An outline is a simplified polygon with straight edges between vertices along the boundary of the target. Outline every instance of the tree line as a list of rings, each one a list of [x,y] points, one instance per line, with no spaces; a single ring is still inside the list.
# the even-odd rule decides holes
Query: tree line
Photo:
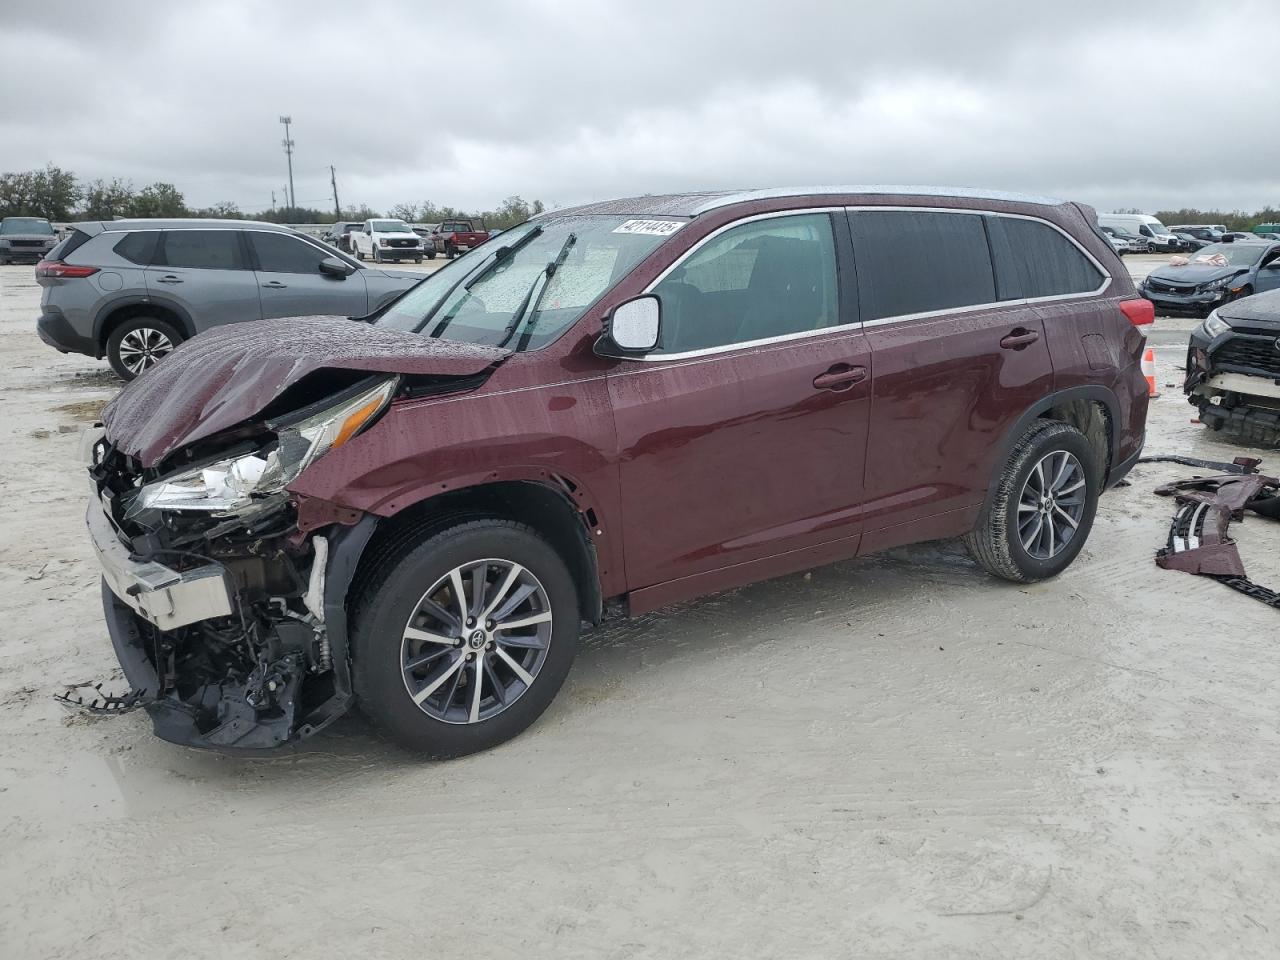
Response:
[[[1228,231],[1251,232],[1253,228],[1261,224],[1280,224],[1280,210],[1269,205],[1253,213],[1238,211],[1202,210],[1187,208],[1176,210],[1158,211],[1152,215],[1166,226],[1185,224],[1222,224]],[[1136,208],[1126,208],[1115,212],[1127,214],[1142,214],[1146,212]]]
[[[207,207],[189,208],[182,193],[170,182],[157,182],[138,188],[130,181],[118,178],[82,181],[71,172],[51,164],[42,169],[0,173],[0,216],[34,216],[56,221],[83,219],[204,217],[226,219],[244,218],[284,223],[326,223],[335,220],[362,221],[384,215],[366,205],[344,210],[339,217],[330,209],[284,206],[247,213],[228,200]],[[493,211],[468,211],[427,201],[419,203],[397,203],[386,215],[411,222],[431,223],[458,217],[483,219],[487,226],[504,230],[544,210],[543,203],[510,196]]]

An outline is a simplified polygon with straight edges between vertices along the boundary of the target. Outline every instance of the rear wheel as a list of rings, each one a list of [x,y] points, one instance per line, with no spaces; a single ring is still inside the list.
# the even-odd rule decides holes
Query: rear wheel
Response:
[[[139,316],[130,319],[115,329],[108,339],[105,351],[110,364],[117,374],[126,381],[132,380],[171,353],[183,339],[179,331],[170,323],[153,317]]]
[[[1000,478],[994,500],[964,541],[975,560],[992,575],[1016,582],[1033,582],[1056,576],[1068,567],[1083,547],[1093,524],[1102,478],[1090,441],[1076,428],[1060,421],[1038,421],[1019,439]]]
[[[445,248],[445,254],[448,259],[452,259],[456,257],[457,253],[456,249],[452,243],[446,243]]]
[[[580,623],[576,588],[567,567],[555,550],[529,527],[508,520],[482,519],[457,524],[376,559],[355,604],[353,670],[358,703],[373,722],[403,746],[441,760],[490,748],[522,732],[542,714],[564,682],[576,653]]]
[[[429,260],[434,260],[436,256],[436,252],[433,248],[426,253],[426,258]]]

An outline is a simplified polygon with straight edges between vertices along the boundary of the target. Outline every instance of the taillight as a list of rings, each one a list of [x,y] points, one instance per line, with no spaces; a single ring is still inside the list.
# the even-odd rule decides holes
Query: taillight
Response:
[[[36,277],[74,278],[85,278],[99,272],[99,268],[94,267],[71,265],[58,261],[41,260],[36,267]]]
[[[1120,302],[1119,308],[1134,326],[1143,326],[1153,324],[1155,319],[1154,306],[1151,302],[1145,299],[1132,299]]]

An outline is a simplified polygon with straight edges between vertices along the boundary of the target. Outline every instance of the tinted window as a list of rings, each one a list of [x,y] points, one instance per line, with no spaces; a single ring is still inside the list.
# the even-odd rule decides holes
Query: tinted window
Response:
[[[318,273],[320,262],[332,255],[296,237],[283,234],[249,231],[247,235],[255,251],[259,271],[275,273],[312,274]]]
[[[243,267],[240,255],[238,230],[177,230],[164,232],[163,255],[159,262],[172,267],[216,269],[238,269]]]
[[[709,241],[676,267],[655,289],[663,304],[662,353],[676,353],[751,341],[829,327],[839,324],[834,242],[828,214],[808,214],[760,220],[734,227]]]
[[[1103,277],[1080,249],[1061,233],[1044,222],[1007,217],[988,217],[988,223],[995,260],[1000,300],[1055,296],[1093,291],[1099,287]]]
[[[89,235],[79,230],[74,230],[45,255],[46,260],[62,260],[90,239]]]
[[[849,213],[855,244],[857,274],[864,320],[944,310],[996,301],[995,284],[983,219],[980,215],[906,211],[859,211]]]
[[[128,234],[114,245],[114,252],[122,258],[139,265],[147,265],[151,264],[160,234],[156,231],[143,231]]]

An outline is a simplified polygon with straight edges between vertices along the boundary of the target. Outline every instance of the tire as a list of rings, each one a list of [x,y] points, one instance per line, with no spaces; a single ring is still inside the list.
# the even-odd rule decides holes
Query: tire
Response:
[[[972,556],[989,574],[1014,582],[1031,583],[1054,577],[1067,568],[1082,549],[1092,527],[1103,477],[1090,442],[1077,428],[1063,422],[1042,420],[1032,424],[1016,444],[999,480],[994,498],[964,542]],[[1070,535],[1045,529],[1046,516],[1025,506],[1029,502],[1045,502],[1036,496],[1033,475],[1042,463],[1041,475],[1056,473],[1064,455],[1073,460],[1084,484],[1076,490],[1066,490],[1077,481],[1074,475],[1064,477],[1052,500],[1059,504],[1047,516]],[[1060,514],[1071,516],[1077,525],[1073,528]],[[1030,547],[1023,542],[1030,535]],[[1074,501],[1082,493],[1078,507]],[[1041,527],[1031,526],[1039,519]]]
[[[170,322],[149,316],[135,316],[117,327],[108,338],[105,349],[106,356],[112,368],[122,380],[131,381],[178,346],[184,338],[181,332]],[[139,356],[138,350],[144,351],[143,355]]]
[[[451,260],[457,256],[456,248],[450,243],[446,243],[445,250],[446,258]]]
[[[354,258],[358,261],[363,261],[364,257],[358,247],[353,246],[353,254]]]
[[[563,684],[577,652],[580,624],[577,589],[565,563],[552,547],[530,527],[503,518],[463,519],[408,543],[390,543],[362,575],[353,606],[353,679],[358,706],[382,732],[404,747],[434,759],[454,758],[491,748],[523,732],[543,713]],[[524,589],[537,585],[533,593],[505,615],[509,622],[549,612],[550,616],[532,627],[546,646],[537,650],[503,646],[526,638],[464,625],[455,604],[450,572],[468,565],[484,565],[486,579],[482,603],[498,603],[498,609]],[[512,568],[500,565],[517,564],[527,578],[494,601],[493,595]],[[526,685],[502,660],[513,655],[533,681]],[[413,649],[419,638],[406,636],[411,628],[423,637],[455,637],[457,646],[430,640]],[[470,571],[460,575],[466,602],[475,596]],[[472,701],[473,678],[483,669],[480,701]],[[406,671],[407,660],[435,661],[415,671]],[[454,618],[453,627],[430,611],[445,611]],[[499,700],[496,682],[513,684]],[[423,700],[420,708],[410,692],[411,685]]]
[[[372,252],[372,258],[373,262],[379,264],[383,262],[383,256],[381,252],[376,247]]]
[[[423,258],[420,255],[419,257],[415,257],[414,260],[415,264],[420,264],[423,262]]]
[[[426,253],[426,258],[429,260],[434,260],[436,256],[434,249]]]

